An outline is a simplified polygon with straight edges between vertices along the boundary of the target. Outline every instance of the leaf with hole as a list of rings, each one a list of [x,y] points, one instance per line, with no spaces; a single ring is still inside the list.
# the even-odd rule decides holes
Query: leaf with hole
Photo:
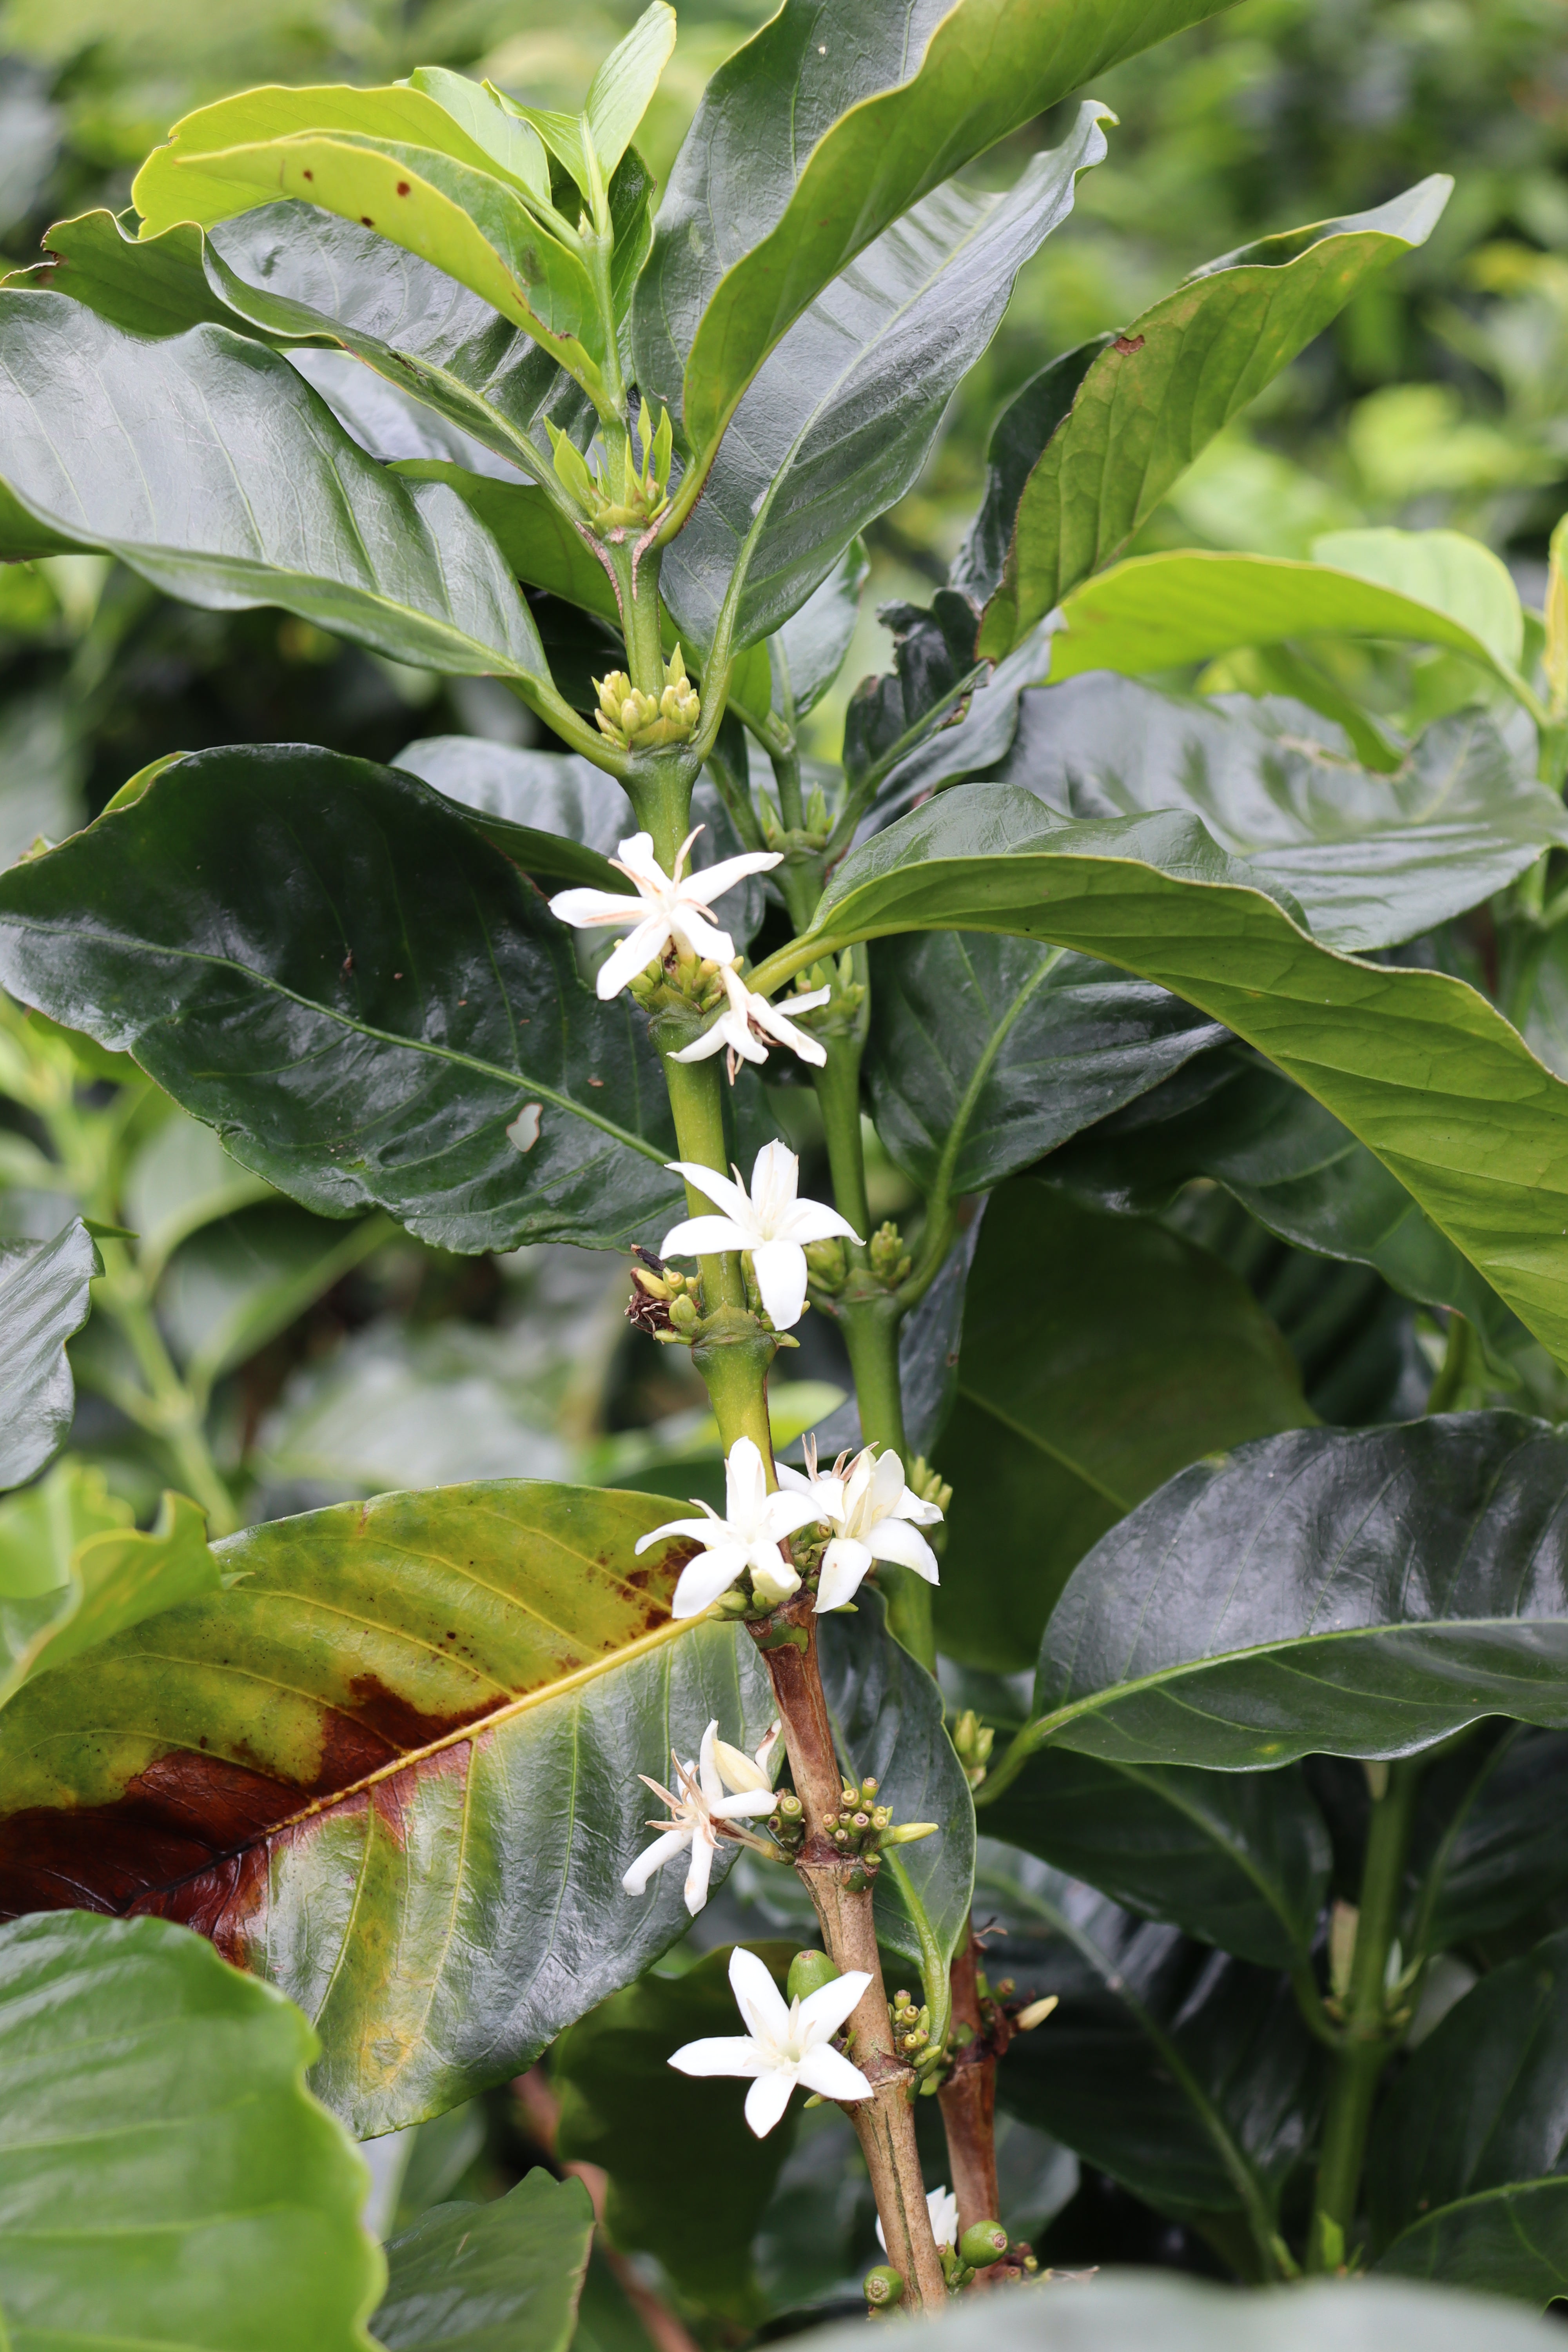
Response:
[[[609,1247],[657,1223],[677,1192],[663,1165],[675,1146],[665,1090],[640,1014],[625,1001],[602,1005],[578,971],[572,938],[528,882],[449,803],[411,776],[302,746],[199,753],[165,771],[141,797],[46,856],[0,877],[0,965],[13,992],[125,1048],[190,1111],[216,1127],[236,1159],[318,1212],[338,1216],[380,1205],[423,1238],[468,1251],[551,1238]]]

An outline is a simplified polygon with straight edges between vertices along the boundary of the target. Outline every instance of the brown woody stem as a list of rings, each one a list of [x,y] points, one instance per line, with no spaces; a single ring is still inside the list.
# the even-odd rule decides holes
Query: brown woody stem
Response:
[[[955,2043],[966,2025],[971,2032],[954,2051],[951,2071],[939,2095],[948,2147],[953,2192],[958,2203],[960,2230],[998,2217],[1000,2200],[994,2149],[995,2068],[1010,2035],[1000,2011],[993,2010],[989,2029],[980,2003],[976,1965],[983,1950],[972,1932],[952,1963],[952,2030]]]
[[[935,2313],[946,2305],[946,2284],[930,2223],[911,2108],[916,2078],[896,2053],[877,1944],[871,1888],[853,1889],[848,1881],[864,1867],[837,1850],[823,1830],[824,1822],[837,1817],[842,1802],[842,1781],[817,1662],[816,1621],[810,1594],[803,1590],[765,1620],[750,1626],[772,1680],[797,1795],[804,1808],[807,1832],[795,1864],[816,1909],[826,1949],[840,1972],[863,1969],[872,1979],[850,2020],[852,2059],[873,2085],[874,2097],[847,2106],[867,2164],[891,2263],[903,2275],[911,2305]]]

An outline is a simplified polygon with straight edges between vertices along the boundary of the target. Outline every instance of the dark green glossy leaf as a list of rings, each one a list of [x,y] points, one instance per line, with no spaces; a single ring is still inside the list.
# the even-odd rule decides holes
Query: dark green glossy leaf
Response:
[[[635,1559],[636,1538],[668,1517],[668,1501],[528,1481],[500,1481],[347,1505],[254,1528],[216,1548],[231,1589],[101,1643],[65,1675],[39,1675],[0,1715],[0,1909],[10,1915],[69,1900],[156,1913],[200,1927],[225,1952],[299,2001],[324,2044],[312,2084],[366,2137],[424,2118],[525,2067],[566,2023],[642,1970],[688,1924],[679,1873],[665,1872],[640,1898],[625,1893],[620,1875],[646,1843],[649,1801],[638,1772],[663,1779],[672,1745],[692,1757],[710,1718],[748,1748],[763,1736],[772,1702],[749,1643],[727,1624],[670,1623],[666,1601],[689,1546]]]
[[[798,2100],[782,2125],[759,2141],[742,2120],[744,2085],[732,2080],[688,2078],[669,2067],[670,2053],[689,2041],[736,2034],[742,2028],[727,1973],[731,1947],[722,1947],[679,1977],[650,1976],[617,1993],[571,2028],[553,2053],[554,2076],[563,2095],[557,2148],[562,2158],[599,2164],[610,2176],[605,2219],[612,2239],[625,2251],[655,2253],[682,2295],[731,2326],[754,2326],[765,2312],[752,2259],[752,2242],[793,2141]],[[788,1945],[763,1945],[760,1950],[782,1985],[792,1953]]]
[[[618,630],[622,617],[612,581],[584,538],[542,488],[513,480],[503,480],[439,458],[405,457],[400,450],[395,470],[404,479],[442,482],[454,491],[500,549],[510,571],[524,583],[581,608]]]
[[[77,1464],[62,1464],[42,1487],[0,1508],[0,1706],[9,1702],[32,1676],[63,1666],[103,1641],[183,1602],[219,1593],[223,1585],[217,1560],[206,1545],[205,1515],[184,1496],[165,1493],[155,1527],[143,1534],[130,1525],[131,1511],[110,1514],[100,1479]]]
[[[827,577],[768,644],[773,661],[775,696],[785,713],[797,720],[811,711],[837,675],[849,650],[858,619],[860,598],[871,568],[864,547],[858,540],[852,541]]]
[[[1513,1725],[1489,1744],[1468,1743],[1456,1757],[1428,1773],[1423,1780],[1412,1844],[1419,1891],[1404,1935],[1407,1953],[1439,1952],[1501,1929],[1558,1896],[1568,1881],[1568,1734]]]
[[[1319,545],[1344,551],[1314,562],[1247,554],[1181,552],[1129,559],[1077,587],[1061,604],[1061,627],[1052,645],[1050,673],[1053,682],[1099,668],[1137,675],[1201,661],[1240,646],[1270,646],[1285,638],[1333,635],[1429,644],[1468,656],[1519,693],[1518,664],[1521,629],[1516,595],[1505,569],[1481,544],[1449,531],[1339,533]],[[1360,541],[1415,541],[1391,581],[1362,570]]]
[[[992,478],[975,536],[983,545],[1010,536],[1005,580],[987,611],[982,646],[1001,656],[1080,581],[1110,562],[1203,447],[1323,330],[1371,276],[1426,241],[1452,189],[1451,179],[1436,175],[1371,212],[1273,236],[1214,261],[1095,351],[1064,420],[1057,424],[1038,381],[1021,396],[1044,431],[1036,445],[1037,461],[1005,518],[990,510],[1013,491],[1012,448],[992,456]]]
[[[1563,2111],[1563,2085],[1568,2068],[1568,1934],[1559,1933],[1486,1978],[1449,2011],[1410,2060],[1378,2116],[1366,2177],[1380,2271],[1514,2295],[1542,2305],[1568,2289],[1568,2137]]]
[[[481,2205],[462,2203],[437,2205],[387,2244],[388,2290],[371,2324],[375,2339],[390,2352],[565,2352],[572,2339],[594,2226],[593,2207],[580,2180],[554,2180],[547,2170],[536,2167],[509,2194]]]
[[[1116,1766],[1061,1748],[1037,1751],[993,1806],[977,1797],[984,1833],[1018,1847],[1144,1916],[1172,1922],[1205,1942],[1265,1966],[1289,1969],[1309,1963],[1328,1881],[1332,1851],[1321,1815],[1298,1772],[1215,1773],[1173,1768]]]
[[[864,1068],[878,1134],[896,1163],[928,1194],[944,1198],[985,1190],[1157,1085],[1190,1058],[1223,1041],[1226,1033],[1171,994],[1095,961],[1026,940],[963,933],[931,933],[884,941],[873,950],[872,1023]]]
[[[1153,1224],[1090,1212],[1026,1178],[1001,1190],[991,1202],[966,1295],[956,1403],[940,1447],[940,1464],[954,1488],[936,1609],[942,1648],[970,1663],[1010,1670],[1027,1664],[1066,1578],[1100,1536],[1178,1469],[1205,1454],[1310,1419],[1289,1353],[1243,1284],[1206,1253]]]
[[[479,817],[479,830],[526,872],[556,887],[564,880],[616,892],[630,890],[626,878],[608,861],[637,823],[620,784],[577,755],[531,751],[464,735],[417,740],[397,754],[395,763]],[[704,773],[691,793],[690,821],[699,830],[689,856],[692,871],[739,855],[744,846],[710,779]],[[723,926],[741,947],[748,945],[763,919],[764,898],[762,879],[752,877],[726,893],[721,914]]]
[[[1026,787],[1065,817],[1108,818],[1164,807],[1195,814],[1224,849],[1253,865],[1266,891],[1289,894],[1303,910],[1314,936],[1350,952],[1388,946],[1438,926],[1516,879],[1549,845],[1568,843],[1568,823],[1560,798],[1539,783],[1486,716],[1472,710],[1428,728],[1394,775],[1375,774],[1360,766],[1342,730],[1298,703],[1277,698],[1225,697],[1194,705],[1129,680],[1099,675],[1022,698],[1017,732],[998,778]]]
[[[1003,412],[992,430],[986,451],[986,485],[981,507],[950,569],[949,583],[979,607],[987,604],[1001,583],[1009,555],[1019,503],[1037,462],[1069,413],[1088,371],[1114,339],[1107,332],[1057,357],[1026,383]]]
[[[547,684],[548,674],[531,617],[493,542],[444,484],[400,482],[363,454],[282,355],[214,325],[156,342],[129,334],[53,293],[0,291],[0,431],[8,509],[3,551],[22,556],[84,546],[114,554],[165,593],[221,610],[272,604],[395,658],[455,674],[485,674]]]
[[[511,466],[544,463],[549,455],[542,418],[581,435],[586,425],[584,397],[552,356],[445,273],[354,223],[339,220],[313,205],[274,203],[220,225],[209,238],[190,223],[147,240],[128,236],[111,214],[98,211],[56,226],[45,240],[53,266],[31,276],[135,334],[163,337],[210,321],[286,343],[335,343],[393,387],[378,422],[407,394],[421,404],[404,409],[431,432],[437,417]],[[457,449],[438,444],[375,449],[387,457],[455,456]]]
[[[271,1989],[232,1970],[200,1939],[157,1919],[110,1920],[68,1910],[23,1920],[0,1930],[0,2074],[5,2082],[5,2129],[0,2143],[0,2294],[12,2352],[50,2352],[60,2345],[154,2344],[169,2352],[268,2352],[306,2343],[316,2352],[363,2352],[384,2268],[361,2221],[366,2168],[342,2128],[308,2096],[303,2083],[315,2042],[302,2017]]]
[[[683,415],[689,443],[703,451],[718,441],[752,379],[793,321],[889,225],[974,157],[1119,60],[1216,11],[1215,0],[792,0],[710,80],[660,207],[653,251],[637,289],[634,324],[639,381]]]
[[[1241,1048],[1223,1054],[1054,1151],[1040,1175],[1079,1196],[1123,1212],[1161,1212],[1194,1179],[1221,1185],[1268,1231],[1303,1249],[1373,1266],[1399,1294],[1422,1303],[1456,1307],[1497,1345],[1520,1327],[1500,1298],[1384,1163],[1303,1088]]]
[[[980,785],[947,792],[850,854],[827,888],[809,932],[758,966],[758,984],[775,988],[794,971],[852,940],[914,929],[984,929],[1045,939],[1110,961],[1172,989],[1265,1053],[1372,1149],[1550,1350],[1568,1356],[1568,1087],[1543,1068],[1500,1014],[1472,988],[1441,972],[1363,964],[1311,940],[1281,906],[1257,890],[1194,819],[1168,815],[1041,827],[1041,804],[1007,788]]]
[[[1546,1424],[1507,1412],[1478,1412],[1367,1432],[1294,1431],[1184,1471],[1110,1534],[1082,1563],[1057,1606],[1042,1646],[1034,1725],[1018,1746],[1051,1739],[1113,1760],[1196,1763],[1227,1769],[1279,1763],[1314,1750],[1370,1757],[1406,1755],[1479,1717],[1496,1714],[1557,1727],[1568,1722],[1564,1491],[1568,1485],[1568,1443]]]
[[[423,1238],[468,1251],[550,1238],[611,1245],[647,1224],[675,1195],[661,1163],[674,1152],[665,1090],[635,1006],[600,1003],[578,973],[571,938],[518,872],[447,802],[411,777],[304,746],[212,751],[176,763],[142,795],[56,851],[0,878],[0,964],[14,992],[125,1048],[192,1112],[216,1126],[237,1160],[328,1215],[380,1204]]]
[[[80,1219],[74,1219],[50,1241],[0,1244],[0,1321],[7,1339],[0,1375],[0,1487],[16,1486],[34,1475],[59,1448],[69,1430],[75,1408],[74,1387],[65,1345],[90,1314],[90,1280],[102,1270],[96,1245]]]
[[[1010,1924],[1005,1964],[1026,1997],[1056,1990],[1061,2006],[1040,2028],[1015,2040],[998,2074],[998,2098],[1005,2109],[1058,2138],[1163,2211],[1180,2217],[1238,2210],[1247,2196],[1268,2210],[1310,2138],[1323,2057],[1306,2032],[1283,1978],[1195,1944],[1171,1926],[1135,1919],[1107,1898],[987,1839],[982,1843],[979,1885]]]
[[[945,1958],[950,1958],[967,1930],[973,1876],[974,1818],[968,1786],[945,1728],[942,1696],[931,1675],[887,1633],[881,1599],[863,1586],[853,1615],[830,1614],[822,1621],[819,1636],[822,1679],[841,1761],[860,1777],[879,1780],[879,1802],[890,1806],[895,1822],[936,1822],[940,1833],[896,1850]],[[901,1901],[894,1874],[885,1867],[877,1882],[875,1902],[879,1941],[918,1968],[921,1958],[920,1939]]]
[[[1034,158],[1006,195],[942,187],[891,227],[795,321],[744,395],[697,505],[665,556],[660,590],[684,632],[701,645],[710,642],[734,572],[744,573],[734,641],[741,646],[774,633],[819,585],[859,531],[908,489],[929,455],[951,394],[999,325],[1017,269],[1071,208],[1077,176],[1105,155],[1100,107],[1086,102],[1062,148]]]

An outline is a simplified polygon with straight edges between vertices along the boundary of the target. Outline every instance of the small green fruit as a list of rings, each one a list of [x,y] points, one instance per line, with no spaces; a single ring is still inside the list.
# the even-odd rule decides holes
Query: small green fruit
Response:
[[[868,2273],[863,2283],[863,2290],[868,2305],[873,2309],[886,2309],[901,2301],[905,2289],[905,2283],[901,2274],[891,2265],[881,2263]]]
[[[816,1950],[802,1950],[794,1957],[788,1972],[787,1991],[790,2000],[805,2000],[826,1985],[836,1980],[840,1972],[827,1954]]]
[[[962,2233],[957,2251],[963,2263],[973,2270],[988,2267],[1007,2252],[1009,2241],[1005,2231],[995,2221],[984,2220],[973,2224]]]

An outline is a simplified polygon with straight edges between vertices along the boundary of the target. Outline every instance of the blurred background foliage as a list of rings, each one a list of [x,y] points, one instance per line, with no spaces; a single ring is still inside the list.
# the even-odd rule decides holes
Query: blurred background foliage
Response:
[[[931,597],[978,498],[987,433],[1005,399],[1057,352],[1127,321],[1189,269],[1269,231],[1368,207],[1439,169],[1458,188],[1433,241],[1366,293],[1193,468],[1139,542],[1304,554],[1319,531],[1353,523],[1452,524],[1489,540],[1513,567],[1527,604],[1541,604],[1547,532],[1568,501],[1568,0],[1248,0],[1109,77],[1100,92],[1121,116],[1109,163],[1080,184],[1077,212],[1025,272],[1001,332],[965,383],[925,478],[869,535],[871,577],[847,668],[814,719],[816,751],[835,755],[848,692],[891,656],[878,605]],[[717,1439],[686,1360],[628,1331],[619,1261],[564,1249],[463,1260],[424,1248],[378,1217],[331,1223],[273,1195],[125,1062],[10,1007],[0,1016],[0,1242],[48,1235],[79,1205],[98,1224],[107,1270],[74,1356],[80,1405],[69,1455],[48,1475],[80,1513],[115,1496],[147,1520],[165,1482],[195,1495],[216,1530],[340,1496],[489,1475],[542,1475],[716,1494]],[[0,569],[0,863],[74,830],[148,761],[223,742],[304,740],[380,761],[432,734],[543,740],[520,703],[485,680],[446,682],[337,643],[297,618],[186,609],[98,556]],[[388,80],[426,61],[480,71],[540,103],[575,105],[600,57],[638,13],[631,0],[5,0],[0,6],[0,254],[25,266],[49,222],[102,203],[123,206],[136,163],[189,107],[250,81]],[[637,2298],[652,2276],[704,2341],[728,2342],[802,2305],[858,2307],[852,2283],[871,2255],[868,2203],[837,2116],[805,2117],[799,2144],[762,2186],[756,2273],[706,2306],[656,2266],[657,2216],[630,2256],[597,2254],[578,2340],[608,2352],[647,2352]],[[1356,1421],[1419,1410],[1442,1340],[1372,1272],[1289,1251],[1227,1202],[1188,1199],[1174,1218],[1244,1276],[1289,1339],[1321,1411]],[[554,2147],[558,2099],[584,2101],[567,2054],[557,2073],[376,2147],[378,2217],[389,2228],[453,2192],[491,2195]],[[1066,2260],[1207,2261],[1203,2246],[1020,2123],[1002,2150],[1013,2228]],[[749,0],[682,0],[680,45],[640,141],[662,176],[708,75],[767,12]],[[837,1401],[833,1339],[807,1326],[777,1417],[793,1437]],[[705,1948],[760,1927],[742,1867],[651,1984],[675,1983]],[[729,2101],[714,2112],[714,2194],[746,2158]],[[910,1197],[887,1160],[873,1155],[874,1214],[897,1215]],[[1056,131],[1047,119],[986,162],[998,183]],[[780,1108],[785,1129],[810,1151],[812,1098],[794,1089]],[[1206,683],[1250,684],[1238,665]]]

